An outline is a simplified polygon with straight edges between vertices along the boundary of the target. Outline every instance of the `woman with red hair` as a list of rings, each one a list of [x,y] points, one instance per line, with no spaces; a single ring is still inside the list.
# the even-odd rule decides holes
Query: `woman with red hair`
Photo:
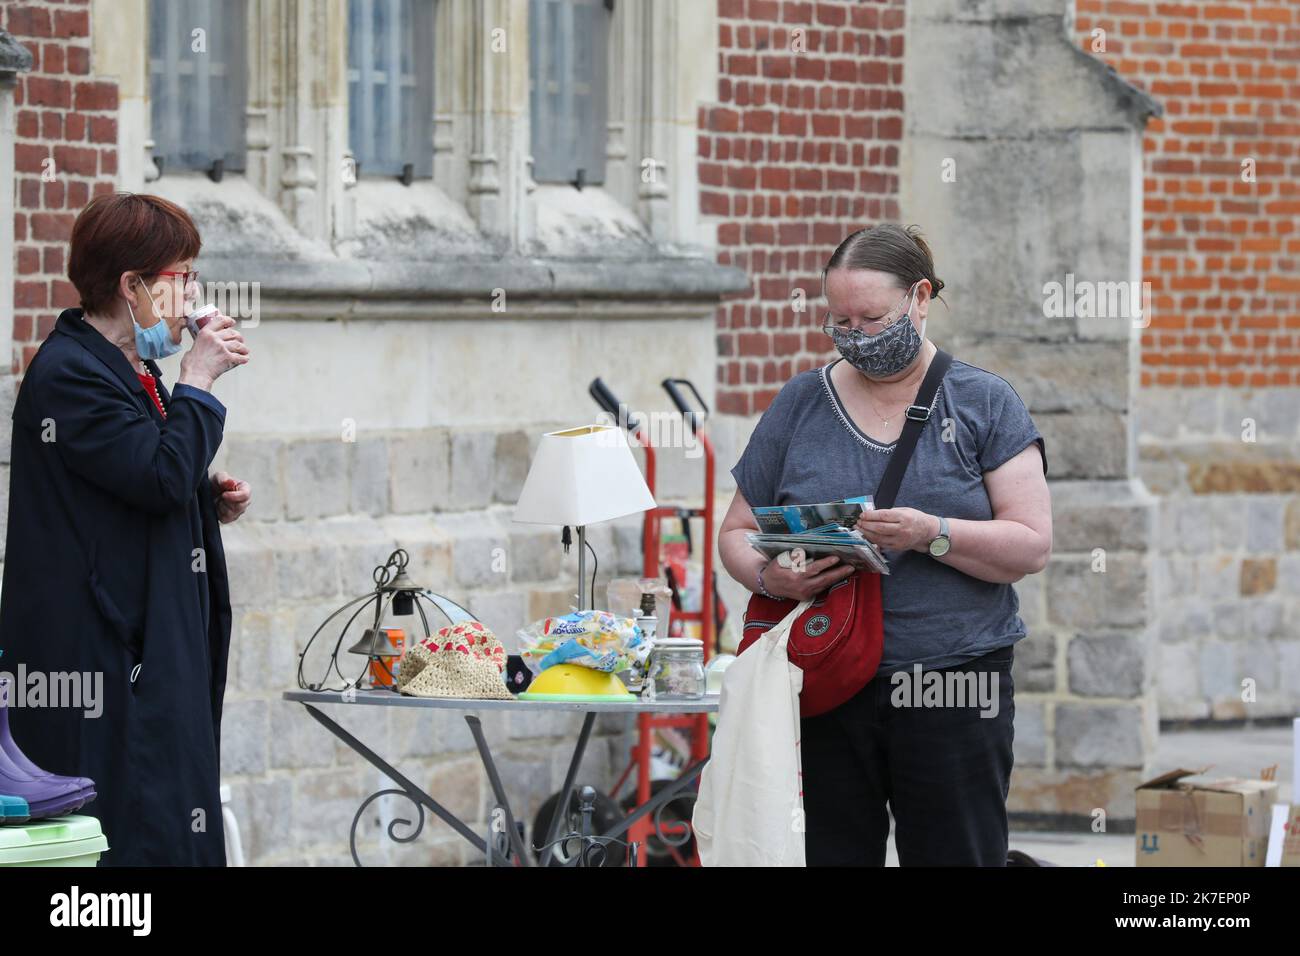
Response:
[[[48,773],[90,777],[98,795],[82,812],[98,815],[110,847],[100,865],[225,865],[219,786],[219,732],[231,622],[228,585],[219,523],[233,521],[249,506],[249,485],[222,473],[207,474],[223,436],[226,409],[210,391],[217,377],[249,360],[249,351],[232,319],[219,314],[193,339],[170,394],[153,360],[181,350],[185,311],[198,284],[192,263],[202,244],[193,220],[178,206],[159,197],[122,193],[97,197],[79,215],[72,230],[68,272],[82,307],[64,310],[25,373],[13,413],[9,510],[0,627],[4,668],[20,678],[11,702],[13,736],[33,763]],[[46,689],[80,687],[79,700],[25,693],[42,682]]]

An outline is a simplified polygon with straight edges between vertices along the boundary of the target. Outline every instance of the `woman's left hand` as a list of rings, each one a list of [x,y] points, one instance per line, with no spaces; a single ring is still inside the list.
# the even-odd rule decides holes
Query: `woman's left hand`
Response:
[[[213,486],[216,499],[218,517],[221,523],[230,523],[239,518],[249,506],[251,499],[251,485],[246,481],[237,479],[224,472],[218,471],[213,478]]]
[[[866,510],[860,516],[856,526],[866,538],[883,550],[901,551],[906,550],[928,550],[929,543],[939,532],[939,518],[911,508],[892,508],[877,510]]]

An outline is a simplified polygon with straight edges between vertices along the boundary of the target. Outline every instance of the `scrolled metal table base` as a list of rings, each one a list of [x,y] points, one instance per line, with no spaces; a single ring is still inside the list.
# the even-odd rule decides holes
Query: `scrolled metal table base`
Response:
[[[536,866],[519,833],[501,779],[477,717],[467,713],[465,719],[473,737],[497,806],[505,817],[505,833],[501,835],[508,844],[513,858],[506,858],[503,845],[490,848],[485,839],[343,727],[308,702],[304,707],[314,719],[396,784],[396,788],[378,791],[365,799],[354,816],[349,835],[350,848],[354,864],[362,866],[356,850],[356,835],[362,816],[369,805],[383,795],[401,795],[416,806],[419,816],[413,832],[404,837],[396,834],[397,825],[411,826],[410,820],[394,819],[387,827],[388,837],[397,843],[412,843],[422,832],[426,810],[448,825],[470,843],[490,866]],[[687,767],[681,775],[605,833],[592,835],[588,839],[601,846],[626,840],[621,839],[635,823],[651,813],[656,833],[666,846],[674,848],[685,845],[691,837],[689,822],[685,821],[687,832],[679,839],[663,828],[662,813],[667,804],[691,787],[707,762],[706,757]],[[595,712],[587,712],[570,760],[559,806],[566,807],[594,724]],[[566,815],[557,811],[552,818],[550,831],[536,850],[542,854],[542,866],[549,865],[559,838],[560,821]],[[585,853],[564,865],[577,865]]]
[[[406,836],[399,836],[394,829],[399,825],[410,825],[412,821],[398,818],[393,819],[385,829],[389,838],[395,843],[404,844],[414,842],[422,832],[425,820],[424,808],[419,801],[403,789],[392,788],[378,791],[367,798],[360,806],[355,814],[350,828],[349,839],[351,855],[355,865],[359,868],[363,866],[357,852],[356,842],[357,832],[364,812],[371,803],[383,796],[394,795],[405,797],[416,809],[419,816],[413,832]]]

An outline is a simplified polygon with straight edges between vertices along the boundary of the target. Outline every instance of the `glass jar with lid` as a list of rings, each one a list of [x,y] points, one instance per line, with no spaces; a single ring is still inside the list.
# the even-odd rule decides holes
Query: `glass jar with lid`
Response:
[[[693,638],[665,638],[656,641],[651,657],[649,679],[653,686],[654,700],[693,700],[702,698],[706,690],[703,648],[703,641]]]

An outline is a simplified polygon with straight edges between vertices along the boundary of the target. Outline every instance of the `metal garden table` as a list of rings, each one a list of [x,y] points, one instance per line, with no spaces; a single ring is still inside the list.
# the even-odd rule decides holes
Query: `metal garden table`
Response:
[[[381,791],[365,799],[351,824],[350,845],[354,864],[361,866],[356,850],[356,831],[365,807],[380,795],[402,793],[422,811],[417,833],[423,825],[423,809],[427,809],[467,840],[492,865],[516,865],[495,852],[487,840],[322,711],[319,705],[398,707],[466,711],[465,717],[498,806],[504,812],[507,835],[516,861],[525,866],[535,865],[532,854],[525,849],[480,721],[473,711],[514,710],[582,712],[585,716],[567,770],[560,803],[551,817],[550,830],[542,844],[542,865],[550,865],[561,822],[568,819],[567,809],[596,716],[602,713],[631,714],[665,714],[712,713],[718,710],[718,697],[711,696],[695,701],[593,701],[589,702],[420,698],[402,695],[392,690],[319,691],[293,690],[284,692],[283,699],[301,703],[313,718],[397,785],[398,791]],[[687,766],[680,775],[607,832],[593,835],[599,840],[616,840],[647,815],[655,814],[655,827],[663,838],[658,812],[693,784],[707,762],[706,757]],[[582,858],[580,853],[568,865],[575,865]]]

